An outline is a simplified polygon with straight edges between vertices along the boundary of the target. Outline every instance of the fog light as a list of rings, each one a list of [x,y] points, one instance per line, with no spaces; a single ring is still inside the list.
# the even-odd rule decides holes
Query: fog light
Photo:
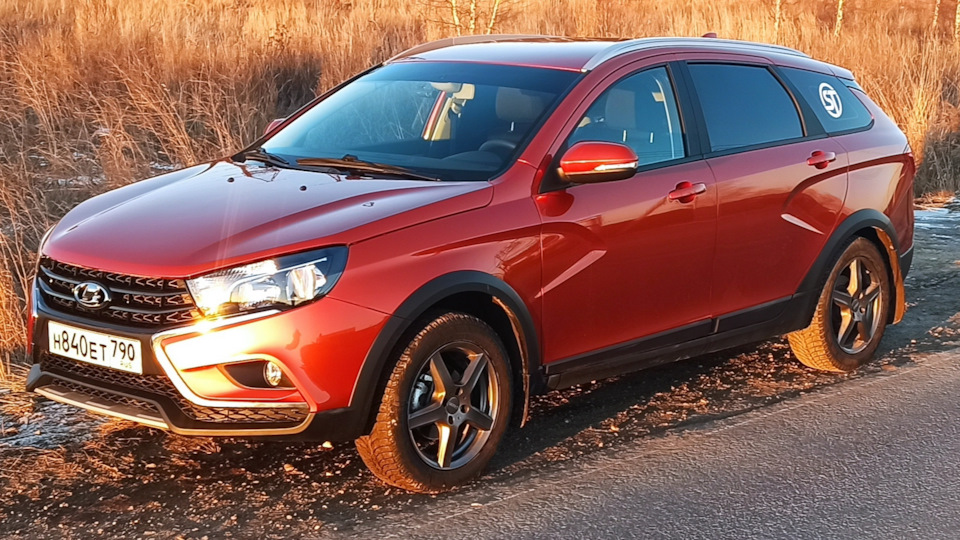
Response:
[[[263,376],[266,383],[273,387],[277,387],[281,382],[283,378],[283,373],[277,365],[271,362],[265,362]]]

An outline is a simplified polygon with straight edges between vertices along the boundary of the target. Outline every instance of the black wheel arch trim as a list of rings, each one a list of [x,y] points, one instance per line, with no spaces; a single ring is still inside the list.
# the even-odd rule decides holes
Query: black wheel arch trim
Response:
[[[850,215],[837,226],[827,241],[797,290],[797,294],[807,293],[807,305],[803,307],[804,320],[811,320],[818,300],[823,278],[827,270],[831,266],[838,255],[837,251],[859,231],[866,229],[880,230],[887,236],[892,244],[894,254],[889,254],[882,241],[878,247],[882,254],[896,255],[896,261],[890,260],[890,266],[896,263],[898,270],[902,252],[896,230],[889,218],[880,211],[873,209],[862,209]],[[894,302],[902,302],[904,298],[896,298]]]
[[[401,304],[383,327],[367,354],[356,383],[350,406],[364,423],[360,435],[368,433],[375,418],[376,407],[380,399],[390,362],[401,340],[419,318],[433,306],[456,294],[473,292],[489,295],[507,314],[513,328],[521,356],[523,403],[522,423],[527,419],[529,397],[546,389],[545,379],[540,368],[540,352],[539,339],[532,315],[519,295],[510,285],[493,275],[478,271],[457,271],[437,277],[420,287]]]

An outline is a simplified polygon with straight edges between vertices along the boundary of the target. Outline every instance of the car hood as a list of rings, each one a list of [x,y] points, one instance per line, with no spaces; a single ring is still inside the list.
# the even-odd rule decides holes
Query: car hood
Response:
[[[97,196],[77,206],[54,228],[43,248],[44,255],[65,263],[139,276],[188,277],[278,254],[328,245],[348,245],[371,237],[490,204],[493,189],[487,182],[433,182],[395,179],[351,178],[325,173],[217,162],[152,178]]]

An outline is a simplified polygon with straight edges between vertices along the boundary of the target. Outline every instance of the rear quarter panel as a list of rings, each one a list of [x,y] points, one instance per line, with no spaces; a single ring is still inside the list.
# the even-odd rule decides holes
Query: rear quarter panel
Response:
[[[907,138],[894,122],[871,100],[862,92],[854,90],[854,94],[865,104],[874,117],[874,126],[867,131],[840,136],[835,138],[848,152],[850,168],[847,194],[840,218],[841,222],[855,212],[862,209],[875,209],[885,214],[891,221],[896,231],[901,255],[913,246],[913,179],[915,171],[915,164],[909,149]]]

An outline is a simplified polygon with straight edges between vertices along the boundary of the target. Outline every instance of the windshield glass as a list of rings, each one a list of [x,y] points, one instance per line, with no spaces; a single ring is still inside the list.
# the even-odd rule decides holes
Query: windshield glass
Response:
[[[580,73],[539,68],[463,63],[404,62],[385,66],[350,83],[311,108],[264,143],[263,150],[293,163],[298,160],[320,158],[341,159],[345,158],[405,168],[416,173],[445,180],[488,180],[506,168],[532,135],[535,127],[552,110],[559,98],[579,77]]]

